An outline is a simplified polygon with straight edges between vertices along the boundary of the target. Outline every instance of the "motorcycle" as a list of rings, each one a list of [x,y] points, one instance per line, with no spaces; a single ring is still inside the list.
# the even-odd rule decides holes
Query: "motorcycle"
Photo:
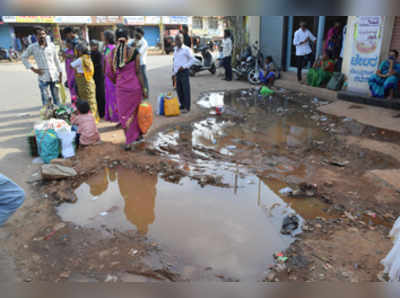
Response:
[[[193,64],[190,68],[190,75],[194,77],[196,73],[201,71],[208,70],[210,73],[215,74],[216,72],[216,59],[212,51],[212,47],[210,43],[209,44],[201,46],[198,47],[199,53],[200,51],[201,55],[194,55],[195,59],[195,61]]]
[[[250,69],[254,67],[255,58],[252,55],[251,47],[247,46],[246,48],[241,51],[241,53],[236,56],[236,63],[235,67],[232,68],[233,73],[236,79],[248,79],[248,73]]]
[[[12,61],[12,59],[10,55],[9,54],[8,50],[6,48],[0,47],[0,60],[7,60]]]
[[[257,85],[261,83],[259,73],[261,69],[262,71],[264,64],[264,57],[258,45],[258,41],[254,43],[253,47],[256,52],[256,54],[253,65],[248,69],[248,76],[247,78],[250,83],[254,85]]]

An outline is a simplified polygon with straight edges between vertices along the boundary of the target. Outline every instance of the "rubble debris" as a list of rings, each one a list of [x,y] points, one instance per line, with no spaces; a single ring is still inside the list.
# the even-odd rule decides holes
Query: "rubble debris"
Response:
[[[46,164],[41,166],[41,174],[43,179],[46,180],[56,180],[74,177],[77,176],[77,172],[72,168],[71,167],[67,167],[56,164]]]
[[[290,193],[290,196],[295,197],[313,197],[316,195],[317,191],[317,185],[313,184],[309,184],[304,182],[300,184],[299,184],[297,189],[296,189]]]

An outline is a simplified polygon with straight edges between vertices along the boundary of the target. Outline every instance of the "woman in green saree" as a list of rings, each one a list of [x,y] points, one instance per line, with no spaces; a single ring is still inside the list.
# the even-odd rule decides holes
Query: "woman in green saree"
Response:
[[[334,71],[335,65],[334,61],[333,61],[327,53],[324,53],[324,54],[321,59],[317,60],[314,64],[312,68],[308,71],[307,77],[307,81],[308,85],[315,87],[320,87],[328,83],[332,76]]]

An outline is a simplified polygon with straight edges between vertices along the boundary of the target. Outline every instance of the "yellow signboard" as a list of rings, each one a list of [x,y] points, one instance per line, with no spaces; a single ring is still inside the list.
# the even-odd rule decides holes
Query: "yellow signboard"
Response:
[[[52,16],[16,16],[16,22],[19,23],[54,23],[54,17]]]

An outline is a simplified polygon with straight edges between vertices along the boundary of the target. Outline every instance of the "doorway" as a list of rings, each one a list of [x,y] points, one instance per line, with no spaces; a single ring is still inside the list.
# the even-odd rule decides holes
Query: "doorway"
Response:
[[[297,66],[296,61],[296,48],[293,44],[293,40],[295,32],[298,30],[302,21],[306,22],[308,28],[313,35],[316,36],[318,32],[319,18],[318,16],[294,16],[292,22],[288,25],[292,28],[289,28],[290,35],[290,43],[288,43],[290,46],[290,57],[289,62],[290,60],[289,68],[291,67],[295,67]],[[312,52],[315,53],[315,47]],[[317,44],[314,44],[314,48],[315,46]]]

